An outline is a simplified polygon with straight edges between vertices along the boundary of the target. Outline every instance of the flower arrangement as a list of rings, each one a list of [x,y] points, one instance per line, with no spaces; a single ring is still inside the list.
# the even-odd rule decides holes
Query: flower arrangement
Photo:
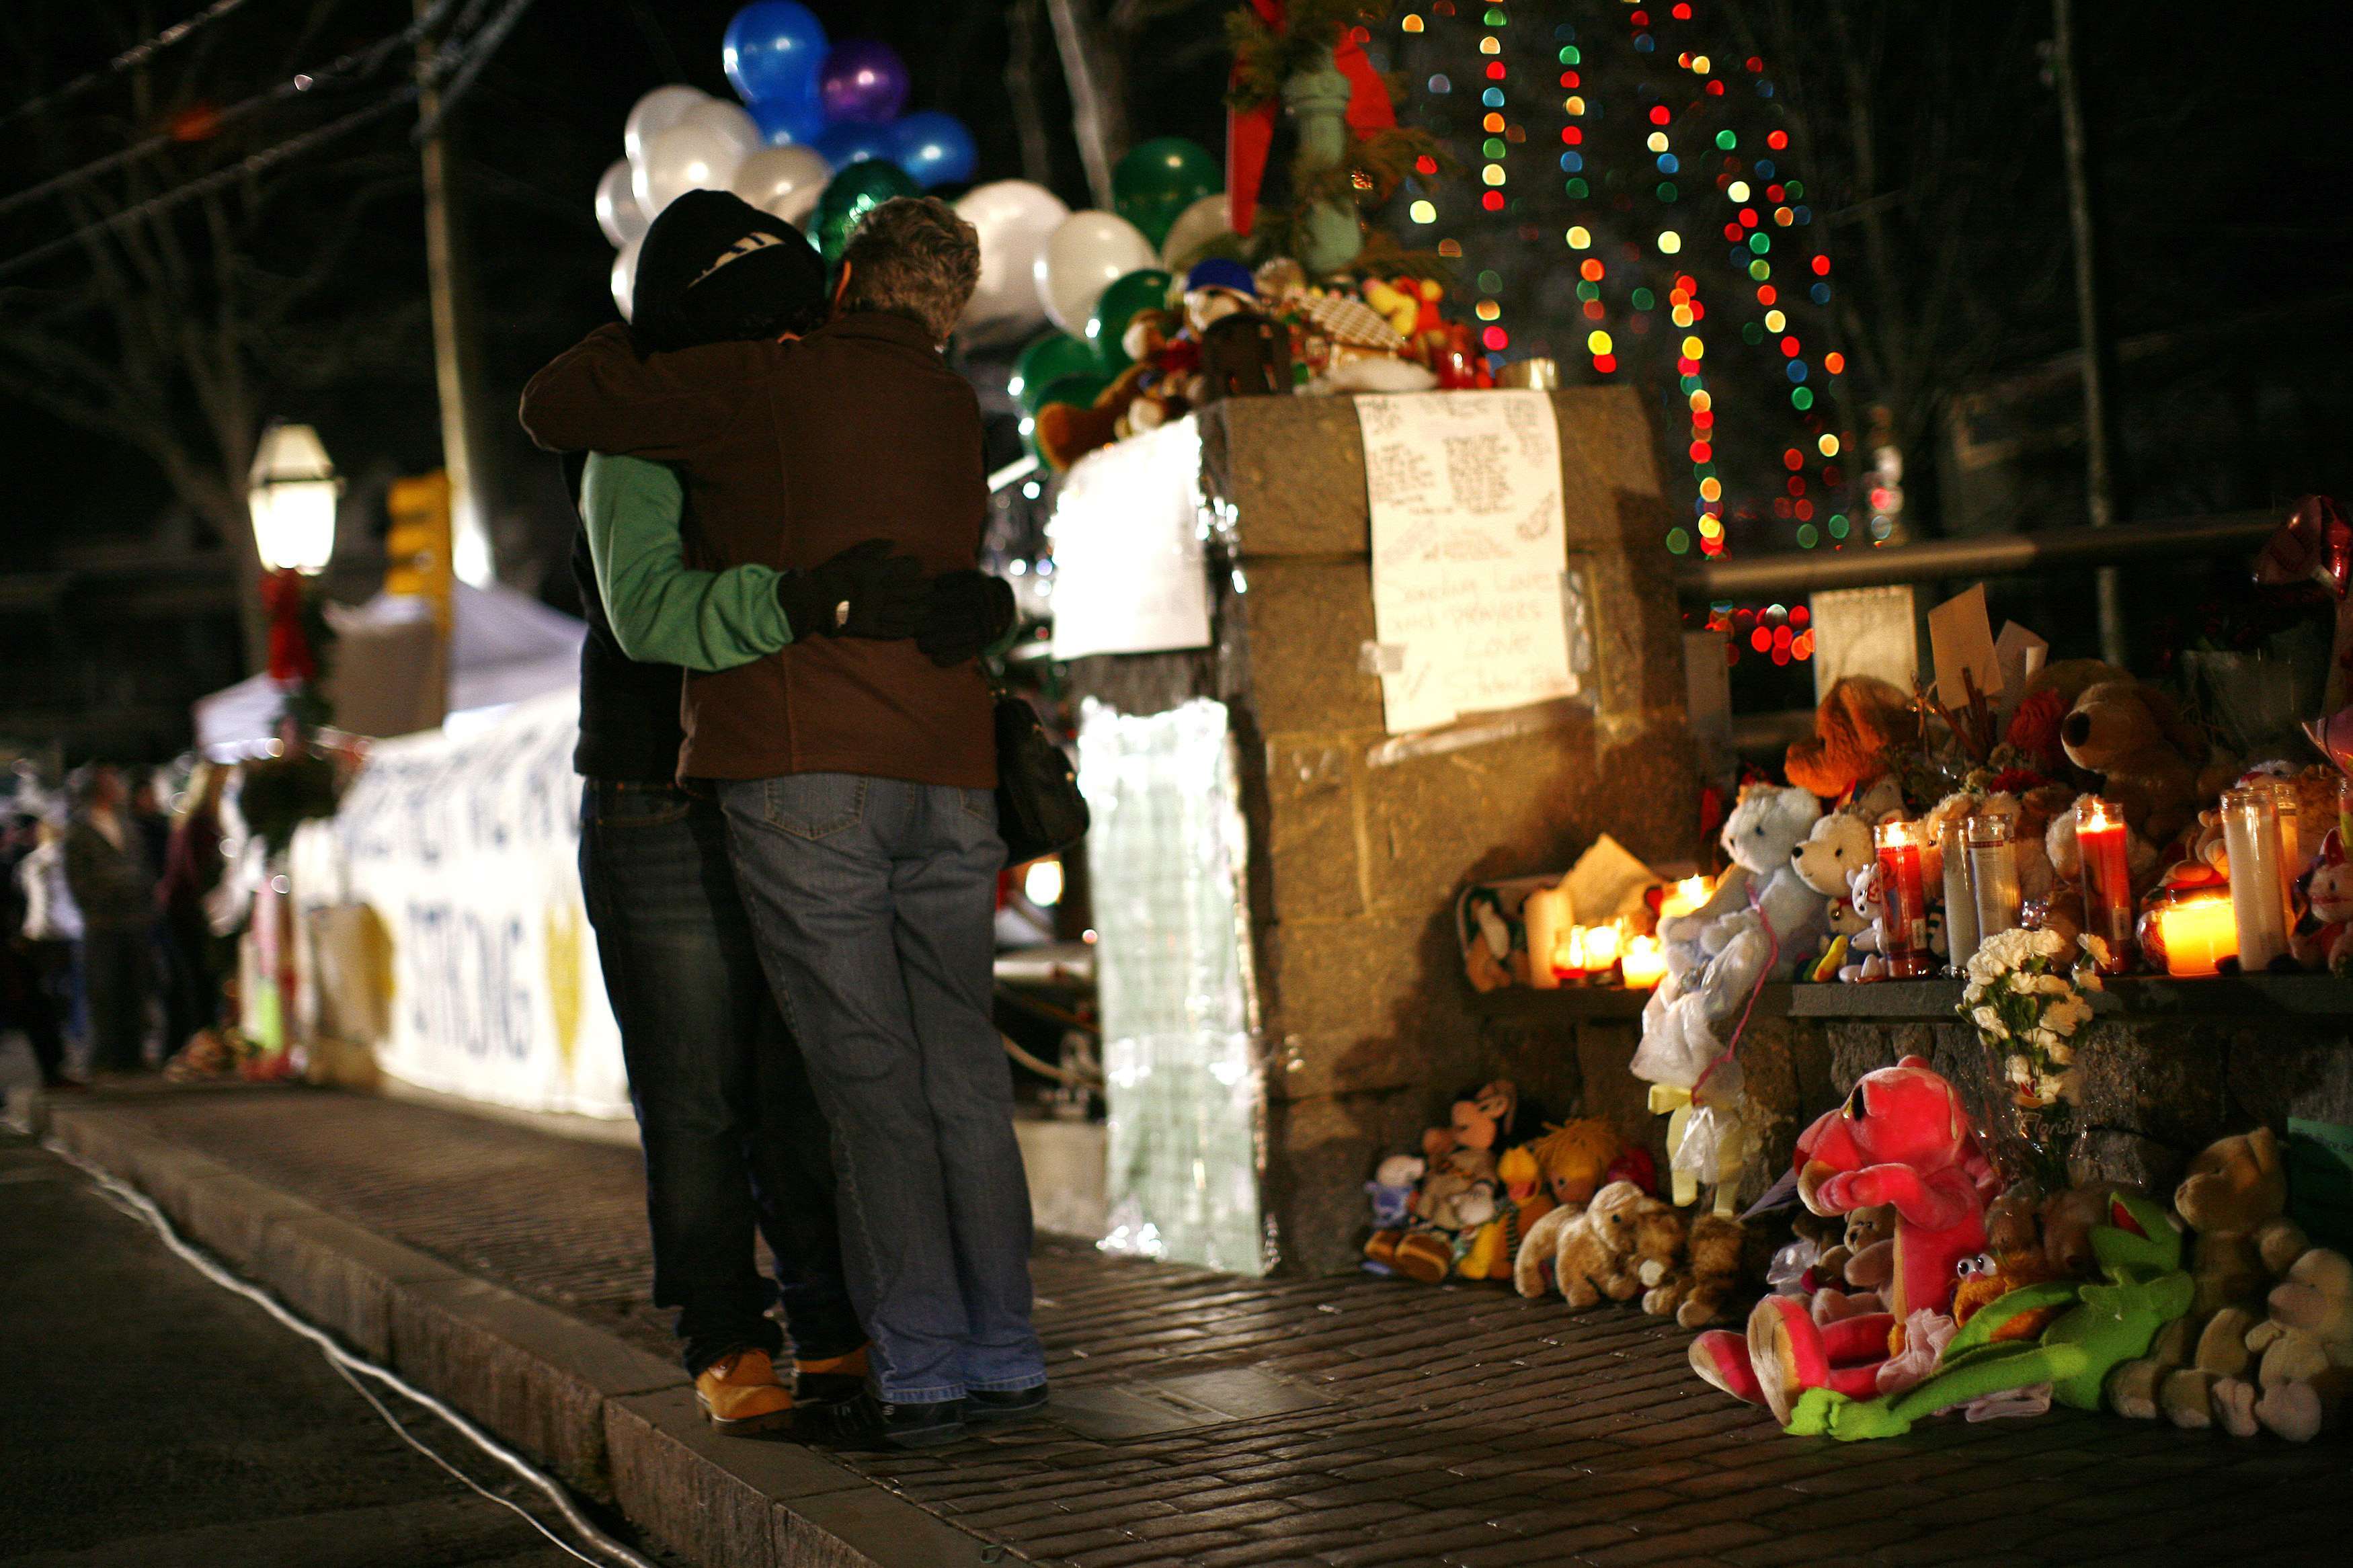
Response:
[[[2013,1156],[2031,1168],[2012,1173],[2042,1177],[2045,1192],[2063,1188],[2074,1094],[2074,1036],[2093,1014],[2084,992],[2102,989],[2096,964],[2105,955],[2097,937],[2082,937],[2084,958],[2070,969],[2061,967],[2069,947],[2058,931],[2012,928],[1985,940],[1966,965],[1966,984],[1957,1012],[1976,1028],[1996,1068],[1996,1086],[2010,1109]]]

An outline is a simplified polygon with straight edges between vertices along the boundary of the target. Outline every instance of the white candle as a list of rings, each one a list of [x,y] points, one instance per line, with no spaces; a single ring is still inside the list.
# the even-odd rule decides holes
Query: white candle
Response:
[[[1979,940],[1973,890],[1968,876],[1966,832],[1961,819],[1949,820],[1941,830],[1942,871],[1950,967],[1957,973],[1963,971],[1975,952]]]
[[[1528,958],[1529,982],[1535,988],[1555,989],[1559,984],[1555,966],[1556,955],[1573,927],[1573,913],[1566,886],[1536,888],[1527,895],[1523,910]]]
[[[2275,804],[2270,787],[2260,785],[2224,793],[2222,813],[2240,961],[2243,973],[2260,973],[2285,951],[2284,909],[2281,894],[2281,848]]]
[[[1969,817],[1967,828],[1968,874],[1973,889],[1978,943],[2020,925],[2021,899],[2012,819],[2000,814]]]

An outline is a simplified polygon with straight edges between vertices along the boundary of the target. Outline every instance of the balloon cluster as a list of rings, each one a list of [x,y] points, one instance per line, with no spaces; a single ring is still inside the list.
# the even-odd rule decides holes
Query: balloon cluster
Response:
[[[1203,257],[1234,250],[1217,163],[1206,150],[1182,138],[1161,138],[1135,146],[1123,157],[1113,173],[1114,211],[1071,211],[1049,191],[1024,181],[1001,181],[976,187],[955,207],[978,231],[982,256],[981,279],[959,328],[975,343],[1016,342],[1048,322],[1055,329],[1027,345],[1017,363],[1012,390],[1030,416],[1054,402],[1088,405],[1132,361],[1123,340],[1137,313],[1164,307],[1175,277]]]
[[[970,179],[977,162],[966,126],[951,115],[929,110],[902,115],[910,88],[905,64],[887,44],[871,38],[830,43],[819,20],[797,0],[756,0],[735,14],[723,37],[723,68],[743,103],[738,106],[680,83],[652,89],[630,110],[624,130],[624,159],[607,169],[595,196],[597,222],[617,250],[611,279],[616,305],[628,317],[638,245],[653,219],[674,197],[690,189],[729,189],[754,206],[808,232],[831,261],[860,218],[884,200]]]

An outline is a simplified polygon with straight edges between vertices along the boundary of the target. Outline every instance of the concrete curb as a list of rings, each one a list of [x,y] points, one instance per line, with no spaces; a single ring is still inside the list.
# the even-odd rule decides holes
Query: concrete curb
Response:
[[[937,1568],[1003,1560],[1013,1554],[955,1527],[803,1445],[721,1437],[701,1415],[681,1369],[551,1308],[345,1221],[114,1115],[102,1104],[50,1105],[51,1133],[67,1148],[146,1193],[190,1240],[276,1293],[289,1308],[514,1444],[586,1495],[617,1505],[627,1518],[673,1549],[713,1568]]]

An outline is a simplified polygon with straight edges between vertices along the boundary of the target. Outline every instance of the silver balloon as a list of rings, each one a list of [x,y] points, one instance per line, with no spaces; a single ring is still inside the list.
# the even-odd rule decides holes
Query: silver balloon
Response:
[[[797,144],[754,151],[738,167],[729,187],[747,203],[783,221],[798,224],[811,212],[830,175],[826,158],[810,148]]]
[[[1181,274],[1187,264],[1212,241],[1230,234],[1227,196],[1221,193],[1203,197],[1187,206],[1172,224],[1160,249],[1160,266],[1173,272]]]
[[[643,241],[641,234],[628,239],[620,248],[615,258],[610,273],[610,287],[617,310],[625,321],[631,320],[633,315],[634,276]]]
[[[1034,268],[1046,240],[1071,215],[1064,203],[1042,187],[1026,181],[1008,180],[980,184],[955,202],[955,212],[976,229],[981,251],[980,279],[960,323],[960,331],[974,340],[1008,339],[1026,335],[1044,320]]]
[[[678,195],[691,189],[726,190],[744,155],[739,144],[724,132],[704,122],[681,121],[649,139],[643,157],[633,162],[633,188],[640,209],[652,220]]]
[[[1130,272],[1156,267],[1159,259],[1149,242],[1134,225],[1112,213],[1091,209],[1071,215],[1054,229],[1037,256],[1033,268],[1039,299],[1049,320],[1066,332],[1084,338],[1090,315],[1105,288]]]
[[[677,123],[689,109],[708,100],[707,95],[691,86],[673,84],[652,89],[636,102],[626,120],[624,132],[624,154],[632,164],[642,163],[647,144],[661,132]]]
[[[626,159],[611,164],[599,180],[594,202],[596,221],[610,243],[618,248],[646,231],[649,221],[636,202],[630,164]]]
[[[713,131],[735,143],[739,150],[739,156],[746,156],[766,146],[765,140],[752,116],[739,105],[716,99],[705,99],[702,102],[689,107],[676,122],[681,125],[697,125]]]

